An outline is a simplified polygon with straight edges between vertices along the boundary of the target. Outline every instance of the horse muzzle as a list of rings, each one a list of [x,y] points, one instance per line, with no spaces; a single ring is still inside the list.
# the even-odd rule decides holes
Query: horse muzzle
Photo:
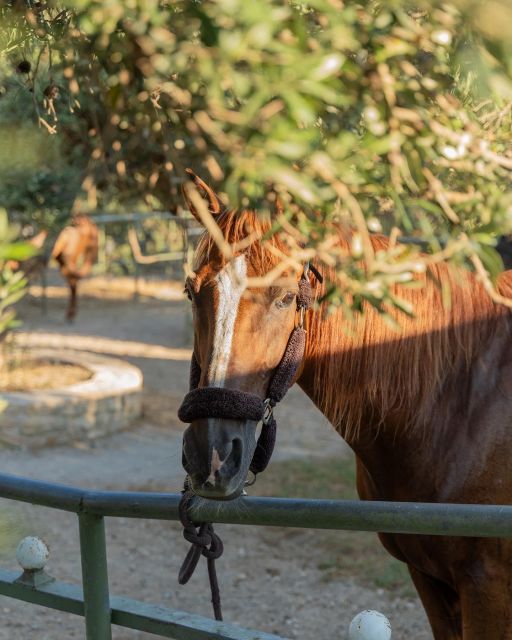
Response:
[[[242,493],[256,445],[255,437],[258,421],[220,418],[204,418],[192,421],[184,433],[182,455],[184,468],[188,475],[191,490],[198,496],[219,500],[228,500],[236,498]]]
[[[182,421],[190,424],[184,435],[183,448],[183,465],[190,478],[191,489],[199,496],[217,499],[231,499],[237,497],[242,491],[249,470],[256,474],[264,470],[271,456],[275,440],[275,421],[272,416],[271,406],[255,394],[233,389],[213,387],[194,388],[186,395],[178,411],[178,416]],[[263,426],[257,443],[255,437],[257,425],[263,420]]]

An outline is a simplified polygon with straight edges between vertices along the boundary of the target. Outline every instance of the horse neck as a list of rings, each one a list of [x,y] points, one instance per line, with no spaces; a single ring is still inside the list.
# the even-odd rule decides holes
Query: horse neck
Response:
[[[477,372],[489,353],[495,353],[494,360],[487,362],[486,367],[495,367],[499,354],[506,352],[511,332],[509,312],[502,308],[475,298],[474,306],[467,304],[460,310],[440,311],[438,306],[431,304],[423,305],[423,316],[408,322],[398,334],[383,328],[381,316],[370,310],[348,333],[341,312],[330,316],[320,315],[310,321],[304,366],[298,383],[347,442],[355,449],[368,447],[377,441],[395,443],[400,440],[414,448],[443,437],[453,416],[467,407],[467,403],[475,396],[474,388]]]

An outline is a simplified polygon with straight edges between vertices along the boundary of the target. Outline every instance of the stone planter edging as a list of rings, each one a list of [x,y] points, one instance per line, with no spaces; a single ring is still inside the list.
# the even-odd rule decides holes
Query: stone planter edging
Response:
[[[0,393],[0,399],[8,404],[0,416],[0,446],[28,447],[32,448],[88,441],[114,433],[125,428],[135,419],[141,415],[142,407],[141,393],[143,381],[142,374],[138,368],[122,360],[88,352],[65,349],[30,348],[30,357],[76,364],[90,370],[93,375],[89,380],[57,389],[28,392],[14,392]]]

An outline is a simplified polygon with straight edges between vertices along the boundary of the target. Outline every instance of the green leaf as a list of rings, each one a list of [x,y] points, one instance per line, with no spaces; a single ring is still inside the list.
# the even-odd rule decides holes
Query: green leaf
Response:
[[[485,245],[479,245],[478,249],[478,253],[485,267],[494,281],[500,273],[504,270],[504,266],[503,261],[499,253],[493,247]]]
[[[0,245],[0,259],[5,260],[23,261],[33,256],[38,253],[38,250],[30,244],[25,242],[18,242],[10,244],[4,246]]]

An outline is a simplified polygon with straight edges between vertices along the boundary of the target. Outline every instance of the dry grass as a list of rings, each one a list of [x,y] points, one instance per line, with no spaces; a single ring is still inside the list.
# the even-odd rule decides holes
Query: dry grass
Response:
[[[16,504],[11,503],[3,500],[0,504],[0,558],[11,561],[13,560],[17,546],[22,539],[29,534],[30,524],[25,517],[23,508]]]
[[[307,530],[304,535],[311,541],[305,539],[304,544],[311,544],[318,554],[317,567],[325,572],[325,580],[343,577],[367,586],[386,589],[399,596],[411,596],[415,593],[405,564],[394,559],[383,549],[376,534],[365,532],[341,531],[325,531],[320,533]],[[355,465],[353,457],[341,459],[327,459],[293,460],[271,464],[265,472],[258,477],[257,483],[251,493],[265,496],[337,499],[356,499],[355,480]]]
[[[92,374],[88,369],[74,364],[33,359],[23,359],[6,365],[0,369],[0,391],[29,391],[54,389],[79,383],[91,378]]]

